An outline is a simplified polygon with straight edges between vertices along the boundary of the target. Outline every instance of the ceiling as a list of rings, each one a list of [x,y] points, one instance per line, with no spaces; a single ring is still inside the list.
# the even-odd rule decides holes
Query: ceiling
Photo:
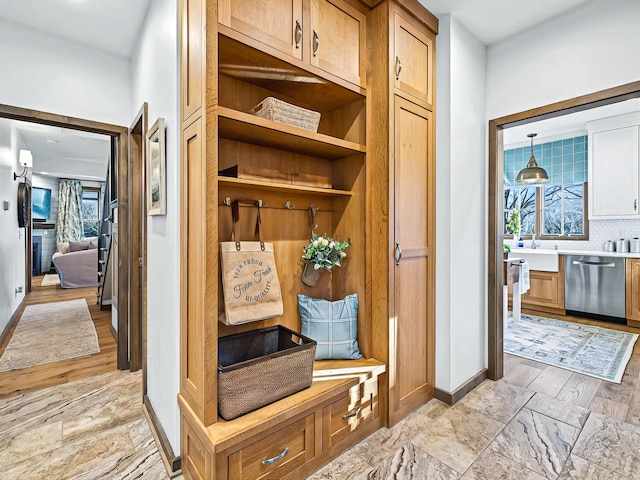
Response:
[[[117,55],[129,58],[131,55],[151,0],[0,0],[0,17],[39,30],[82,44]]]
[[[104,181],[110,156],[110,136],[19,121],[12,121],[15,126],[23,144],[22,148],[30,150],[33,157],[32,173],[38,173],[60,178],[70,178],[83,180]]]
[[[450,14],[476,37],[487,46],[505,39],[519,32],[530,28],[572,9],[588,0],[445,0],[418,0],[436,16]]]

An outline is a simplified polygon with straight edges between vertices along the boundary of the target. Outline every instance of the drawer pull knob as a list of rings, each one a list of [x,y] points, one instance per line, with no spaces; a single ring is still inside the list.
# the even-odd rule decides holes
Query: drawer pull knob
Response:
[[[362,406],[358,406],[356,410],[354,412],[347,414],[343,415],[343,419],[349,419],[349,418],[358,416],[359,414],[362,410],[363,409]]]
[[[289,450],[289,448],[288,447],[283,450],[281,454],[280,454],[275,457],[261,461],[262,466],[263,465],[267,465],[272,464],[280,460],[285,457]]]

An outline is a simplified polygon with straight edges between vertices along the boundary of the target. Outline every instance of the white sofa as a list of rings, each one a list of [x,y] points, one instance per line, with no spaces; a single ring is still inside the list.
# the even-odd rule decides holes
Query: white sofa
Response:
[[[98,280],[98,248],[89,248],[61,253],[66,250],[62,244],[59,244],[59,251],[53,254],[52,261],[59,275],[62,288],[77,288],[82,287],[97,286]],[[70,242],[70,245],[86,243],[88,244],[91,242]]]

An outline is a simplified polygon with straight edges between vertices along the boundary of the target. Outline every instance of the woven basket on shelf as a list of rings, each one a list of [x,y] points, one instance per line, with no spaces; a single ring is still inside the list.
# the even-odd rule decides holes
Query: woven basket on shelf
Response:
[[[321,113],[293,105],[273,97],[268,97],[248,112],[259,117],[288,125],[297,127],[316,132],[320,121]]]
[[[316,346],[317,342],[279,325],[219,338],[218,361],[218,405],[220,416],[227,421],[262,407],[309,387],[312,382]]]

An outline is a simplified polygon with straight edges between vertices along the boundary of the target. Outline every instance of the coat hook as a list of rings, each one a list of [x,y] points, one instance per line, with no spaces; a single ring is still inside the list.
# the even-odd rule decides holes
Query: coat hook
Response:
[[[292,205],[290,201],[287,201],[284,205],[286,209],[295,209],[295,205]]]
[[[256,204],[259,208],[263,208],[268,206],[268,204],[267,202],[263,202],[262,199],[258,199],[256,202]]]
[[[224,205],[229,206],[231,205],[231,201],[230,196],[229,198],[228,196],[224,198],[223,203]]]

